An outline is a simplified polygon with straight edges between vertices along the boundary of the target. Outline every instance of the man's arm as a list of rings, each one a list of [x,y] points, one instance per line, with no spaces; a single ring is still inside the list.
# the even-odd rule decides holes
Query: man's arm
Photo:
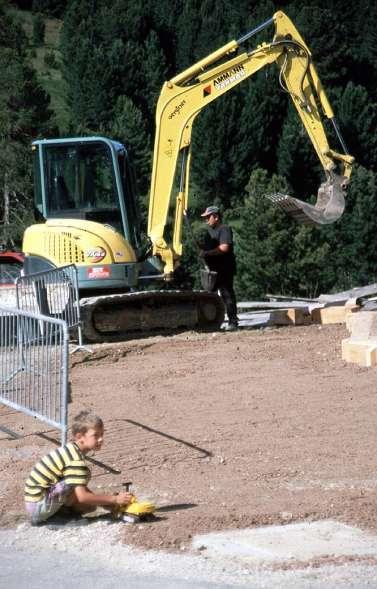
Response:
[[[225,243],[221,243],[215,248],[211,250],[205,251],[201,250],[200,254],[202,258],[203,257],[212,256],[216,256],[224,254],[230,251],[230,244]]]

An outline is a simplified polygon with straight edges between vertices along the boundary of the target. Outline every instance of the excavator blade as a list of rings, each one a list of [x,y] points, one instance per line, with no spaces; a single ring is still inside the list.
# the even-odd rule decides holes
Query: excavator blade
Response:
[[[343,213],[345,206],[345,190],[346,180],[343,176],[332,175],[326,182],[322,183],[318,191],[316,204],[312,205],[308,203],[285,194],[279,193],[265,195],[270,201],[291,216],[297,221],[309,225],[321,225],[330,224],[338,220]]]

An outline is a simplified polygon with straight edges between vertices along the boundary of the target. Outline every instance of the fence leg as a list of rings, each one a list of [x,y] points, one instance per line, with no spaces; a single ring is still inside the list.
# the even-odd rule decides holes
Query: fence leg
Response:
[[[93,353],[93,350],[83,344],[82,330],[81,325],[78,325],[78,336],[79,342],[77,346],[75,346],[71,351],[70,349],[70,354],[72,354],[76,352],[77,351],[85,351],[89,353]]]

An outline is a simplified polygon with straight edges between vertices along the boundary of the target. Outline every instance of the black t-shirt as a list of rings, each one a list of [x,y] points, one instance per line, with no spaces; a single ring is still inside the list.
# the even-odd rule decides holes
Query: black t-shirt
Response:
[[[220,224],[215,227],[207,227],[207,231],[203,248],[205,252],[216,248],[221,244],[227,244],[231,247],[228,252],[218,255],[205,256],[205,260],[210,270],[217,271],[219,274],[224,273],[230,273],[234,274],[236,270],[236,263],[233,248],[233,236],[231,228],[226,225]]]

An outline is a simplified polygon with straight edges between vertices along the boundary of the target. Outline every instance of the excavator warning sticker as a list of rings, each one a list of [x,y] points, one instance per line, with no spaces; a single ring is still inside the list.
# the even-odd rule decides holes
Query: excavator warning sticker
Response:
[[[224,73],[220,76],[214,80],[214,85],[216,90],[222,90],[228,86],[239,81],[243,77],[244,77],[246,73],[244,68],[242,64],[233,67],[230,71]]]
[[[93,267],[89,267],[87,270],[87,275],[89,279],[106,279],[110,277],[111,275],[111,269],[107,266],[97,266]]]

